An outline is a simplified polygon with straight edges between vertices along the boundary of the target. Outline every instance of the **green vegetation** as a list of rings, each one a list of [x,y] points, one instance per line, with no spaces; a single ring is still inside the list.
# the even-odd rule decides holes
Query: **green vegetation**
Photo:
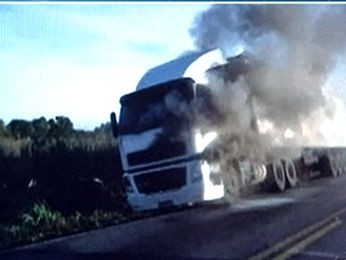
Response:
[[[6,125],[0,119],[0,222],[1,226],[0,241],[0,246],[11,245],[11,241],[15,243],[33,242],[43,238],[99,227],[111,223],[116,223],[123,220],[124,216],[129,216],[128,206],[125,199],[121,176],[121,166],[116,141],[112,136],[110,124],[104,124],[92,131],[75,130],[71,121],[66,117],[59,116],[53,119],[47,120],[43,117],[31,121],[14,119]]]
[[[101,210],[94,210],[90,215],[83,215],[77,211],[73,214],[68,216],[63,216],[61,212],[52,210],[45,202],[36,203],[25,212],[20,215],[12,224],[4,225],[0,226],[0,247],[5,248],[9,246],[19,245],[25,243],[32,242],[36,242],[43,239],[55,237],[66,234],[93,229],[112,224],[117,224],[126,220],[125,216],[117,212],[112,212]]]

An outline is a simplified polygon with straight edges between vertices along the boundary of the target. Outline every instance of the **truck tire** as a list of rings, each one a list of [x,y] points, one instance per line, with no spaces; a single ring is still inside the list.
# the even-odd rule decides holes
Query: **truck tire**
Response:
[[[285,171],[283,165],[281,161],[277,161],[272,164],[273,169],[273,173],[276,186],[277,191],[284,191],[286,187],[286,180]]]
[[[232,203],[239,196],[241,187],[241,178],[239,170],[239,166],[236,163],[232,162],[234,163],[228,165],[227,167],[227,171],[224,172],[223,181],[224,179],[225,194],[224,199],[225,199],[227,203]]]
[[[231,174],[231,176],[229,176],[229,178],[227,182],[227,191],[229,196],[233,198],[235,198],[239,196],[240,190],[240,178],[238,174],[237,173],[235,174]]]
[[[296,169],[294,164],[292,160],[288,160],[286,161],[285,162],[285,173],[288,183],[289,187],[292,188],[296,187],[297,183],[298,183],[298,179]]]
[[[281,192],[285,190],[286,186],[286,179],[284,167],[281,161],[277,160],[279,161],[275,161],[271,164],[267,165],[267,173],[265,181],[262,183],[261,187],[263,191],[268,192]]]

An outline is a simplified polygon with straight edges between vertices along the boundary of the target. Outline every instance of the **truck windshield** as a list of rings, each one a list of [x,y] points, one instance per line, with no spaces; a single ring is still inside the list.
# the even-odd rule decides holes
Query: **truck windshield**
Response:
[[[156,128],[162,127],[166,130],[172,130],[172,126],[177,126],[182,127],[188,123],[192,110],[191,102],[194,97],[194,82],[190,79],[180,79],[152,87],[126,95],[121,100],[121,108],[119,126],[119,134],[134,134]]]

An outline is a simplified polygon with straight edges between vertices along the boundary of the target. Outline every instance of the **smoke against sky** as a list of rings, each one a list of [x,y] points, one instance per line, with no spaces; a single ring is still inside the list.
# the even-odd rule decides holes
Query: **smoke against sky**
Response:
[[[192,37],[199,48],[221,47],[226,57],[242,45],[257,58],[265,57],[270,66],[281,72],[285,64],[280,63],[280,57],[289,56],[291,68],[305,62],[298,54],[303,51],[298,44],[296,51],[289,50],[288,38],[294,36],[293,29],[301,30],[300,37],[309,44],[310,39],[316,39],[315,44],[305,46],[309,51],[309,56],[315,59],[315,71],[333,69],[335,60],[339,58],[335,51],[343,48],[344,30],[343,6],[335,5],[292,5],[288,7],[298,13],[294,17],[283,9],[275,15],[274,9],[279,10],[282,5],[264,5],[254,13],[255,5],[217,5],[213,6],[197,4],[137,4],[115,4],[15,4],[0,4],[1,37],[0,64],[1,89],[0,102],[0,116],[6,123],[15,118],[31,119],[43,116],[51,118],[57,115],[67,115],[78,128],[93,128],[108,120],[110,111],[118,111],[120,106],[118,101],[121,96],[134,90],[138,81],[148,69],[176,57],[184,51],[193,49]],[[341,98],[346,96],[338,80],[327,81],[339,91]],[[286,15],[286,20],[297,21],[297,28],[276,20]],[[189,36],[188,29],[197,14],[191,30],[193,37]],[[343,74],[344,67],[337,66],[338,75]],[[270,79],[273,75],[266,73],[263,77],[263,81]],[[309,27],[319,28],[318,32],[308,32]],[[270,111],[273,117],[279,117],[278,111]],[[330,63],[322,63],[327,57],[331,57]],[[338,107],[342,107],[344,102],[336,103]],[[286,80],[290,81],[293,77],[286,76]],[[314,22],[304,25],[307,20]],[[310,13],[304,9],[314,9]],[[346,64],[346,60],[341,59],[341,63]],[[329,124],[324,129],[332,129]],[[259,23],[260,18],[266,20]],[[302,70],[303,75],[308,70]],[[343,118],[340,113],[337,118]],[[304,17],[308,12],[308,18]],[[324,67],[318,64],[328,65]]]
[[[345,53],[346,27],[342,26],[346,23],[345,7],[341,5],[214,5],[196,17],[195,22],[190,30],[196,46],[202,50],[206,49],[219,48],[223,51],[224,57],[228,56],[241,46],[247,55],[256,61],[256,69],[243,76],[237,82],[211,81],[211,88],[225,109],[238,116],[238,121],[236,125],[241,131],[244,126],[249,126],[251,120],[244,109],[249,99],[253,100],[257,117],[261,120],[260,126],[273,142],[280,144],[298,144],[339,145],[346,144],[346,139],[342,133],[331,138],[331,125],[344,128],[345,124],[340,115],[346,115],[343,107],[327,86],[329,77],[336,68],[338,61]],[[231,122],[237,122],[233,116]]]

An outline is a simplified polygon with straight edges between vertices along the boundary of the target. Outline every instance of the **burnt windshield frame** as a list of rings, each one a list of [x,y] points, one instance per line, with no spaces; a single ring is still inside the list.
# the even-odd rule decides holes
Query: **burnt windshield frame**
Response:
[[[173,115],[166,106],[164,102],[167,95],[171,93],[177,94],[182,97],[184,102],[189,103],[194,99],[196,90],[195,89],[195,82],[189,78],[182,78],[157,85],[138,91],[132,93],[124,96],[120,99],[121,107],[119,122],[119,134],[135,134],[144,131],[160,127],[165,124],[165,120]]]

